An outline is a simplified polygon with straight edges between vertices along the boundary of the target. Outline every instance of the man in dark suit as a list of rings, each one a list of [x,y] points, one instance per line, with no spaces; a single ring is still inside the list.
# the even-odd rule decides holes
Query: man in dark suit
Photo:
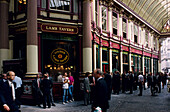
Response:
[[[87,105],[89,104],[90,98],[90,92],[91,92],[89,79],[88,76],[89,76],[89,72],[86,72],[85,76],[86,76],[84,80],[84,105],[88,106]]]
[[[53,86],[53,84],[51,80],[47,79],[48,75],[46,74],[44,74],[44,78],[41,83],[41,87],[43,94],[43,107],[45,110],[46,106],[46,102],[48,106],[48,108],[51,108],[50,97],[50,90]]]
[[[50,90],[50,99],[52,106],[55,106],[54,102],[53,93],[53,86]],[[45,73],[47,74],[47,79],[49,79],[53,84],[53,79],[50,75],[49,77],[49,73]]]
[[[2,112],[19,112],[19,110],[18,106],[16,102],[15,89],[14,85],[12,81],[13,81],[15,77],[15,73],[13,71],[9,71],[7,74],[8,80],[4,82],[3,80],[0,80],[0,102],[1,102],[3,107],[2,108]]]
[[[37,77],[33,80],[32,84],[33,90],[33,96],[35,100],[36,106],[37,104],[40,108],[41,106],[40,105],[42,102],[42,92],[40,88],[41,82],[40,74],[37,74]]]
[[[104,74],[104,80],[106,81],[108,92],[108,99],[110,100],[111,99],[112,85],[112,80],[111,76],[109,72],[108,72]]]
[[[100,69],[96,69],[94,72],[94,76],[96,79],[95,91],[93,92],[95,92],[94,95],[94,101],[92,105],[92,112],[98,107],[100,107],[102,110],[102,112],[106,112],[109,107],[108,100],[108,91],[106,82],[102,77],[102,73]]]

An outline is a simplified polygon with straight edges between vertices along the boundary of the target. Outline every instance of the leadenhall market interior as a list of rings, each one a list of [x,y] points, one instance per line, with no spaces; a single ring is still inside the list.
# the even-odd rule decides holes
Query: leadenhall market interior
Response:
[[[82,99],[83,94],[81,87],[85,72],[92,72],[94,69],[99,68],[104,72],[108,71],[111,72],[118,70],[121,74],[125,72],[132,71],[136,73],[142,72],[146,75],[152,72],[155,74],[161,71],[160,64],[160,56],[161,38],[168,37],[169,29],[163,28],[167,25],[169,25],[169,20],[166,8],[167,5],[160,0],[84,0],[0,0],[0,71],[1,73],[13,70],[17,76],[22,77],[24,89],[22,97],[25,101],[33,99],[32,94],[32,81],[38,73],[43,73],[48,72],[54,81],[53,91],[54,97],[57,100],[62,98],[62,82],[58,82],[58,76],[70,71],[71,71],[75,80],[74,91],[75,100]]]

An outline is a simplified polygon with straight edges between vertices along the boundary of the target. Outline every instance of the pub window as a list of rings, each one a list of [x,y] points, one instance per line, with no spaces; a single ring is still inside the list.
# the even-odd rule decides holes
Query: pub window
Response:
[[[27,1],[25,0],[17,0],[15,1],[16,5],[15,4],[16,8],[16,12],[22,12],[26,11],[26,7]]]
[[[123,18],[123,38],[127,38],[127,30],[126,32],[127,28],[126,30],[127,24],[127,22],[125,18]]]
[[[70,11],[70,0],[50,0],[50,9],[61,10],[66,11]]]
[[[112,20],[113,22],[113,34],[117,35],[117,13],[113,12]]]
[[[108,52],[107,48],[102,48],[102,62],[107,63],[108,63]]]
[[[95,11],[96,19],[95,17],[96,22],[96,26],[98,26],[98,0],[95,0]]]
[[[134,26],[134,42],[137,43],[138,43],[138,28],[135,24]]]
[[[74,8],[73,9],[74,13],[78,13],[78,0],[73,0]]]
[[[107,8],[106,7],[102,7],[102,29],[105,30],[106,30],[107,17]]]
[[[148,47],[148,33],[149,32],[145,31],[145,37],[146,47]]]
[[[41,6],[42,8],[46,8],[46,0],[41,0]]]

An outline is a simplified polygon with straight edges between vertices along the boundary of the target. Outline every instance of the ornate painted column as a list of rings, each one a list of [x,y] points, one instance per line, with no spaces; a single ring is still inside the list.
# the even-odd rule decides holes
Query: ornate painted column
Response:
[[[8,22],[7,24],[8,18],[9,4],[9,0],[0,0],[0,73],[1,73],[3,69],[2,70],[3,62],[2,64],[3,60],[9,59],[9,45],[8,30]]]
[[[153,67],[154,69],[153,64],[153,57],[151,57],[151,71],[153,74]]]
[[[38,44],[37,29],[37,0],[28,0],[27,3],[28,3],[27,6],[27,74],[37,74],[38,72]]]
[[[100,49],[99,47],[100,52],[99,50],[100,54],[100,68],[102,72],[102,43],[100,43]]]
[[[158,59],[160,59],[158,60],[158,72],[161,72],[161,46],[162,46],[161,43],[159,42],[159,44],[158,44],[159,51],[158,51]],[[158,40],[159,41],[159,40]]]
[[[144,72],[145,72],[144,66],[145,66],[145,58],[144,58],[144,54],[142,55],[142,71],[144,75]],[[144,52],[144,51],[141,51]],[[143,50],[143,49],[142,49]]]
[[[129,45],[131,42],[131,31],[132,33],[131,28],[131,20],[129,20],[133,17],[130,16],[128,20],[128,33]],[[132,71],[132,68],[131,65],[132,67],[131,62],[131,48],[129,48],[129,71]],[[131,47],[131,46],[130,45],[130,47]]]
[[[112,3],[111,3],[108,9],[108,32],[110,32],[110,35],[107,36],[112,37],[113,31],[112,18]],[[113,65],[112,60],[112,53],[111,42],[109,42],[110,46],[109,51],[109,71],[112,72],[112,63]]]
[[[93,59],[94,71],[96,68],[96,43],[94,43],[93,46]]]
[[[99,15],[98,25],[101,29],[101,34],[102,32],[102,1],[99,2],[99,6],[98,17]]]
[[[83,72],[92,72],[92,39],[91,35],[92,37],[91,32],[91,11],[90,4],[91,4],[90,0],[83,0]]]
[[[132,68],[131,65],[132,67],[131,62],[131,51],[129,51],[129,71],[132,71]]]
[[[118,17],[118,36],[119,36],[121,41],[124,41],[122,40],[123,36],[123,30],[122,32],[123,28],[122,30],[123,25],[122,20],[123,14],[120,13]],[[122,45],[119,46],[121,46],[120,51],[120,72],[122,75],[123,71],[123,56]]]

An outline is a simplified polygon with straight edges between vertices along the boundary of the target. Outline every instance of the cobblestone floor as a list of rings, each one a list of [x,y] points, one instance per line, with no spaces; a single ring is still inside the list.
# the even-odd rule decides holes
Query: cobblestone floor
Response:
[[[170,93],[168,93],[166,88],[161,90],[163,91],[155,96],[151,96],[150,89],[147,89],[143,91],[143,96],[138,96],[138,91],[134,91],[134,94],[130,94],[126,93],[127,94],[122,94],[116,95],[112,94],[112,98],[110,102],[110,107],[108,111],[109,112],[170,112]],[[21,106],[21,112],[90,112],[91,110],[91,105],[85,106],[83,105],[83,101],[74,101],[74,102],[63,105],[62,103],[56,103],[56,106],[49,109],[45,109],[34,106],[30,106],[24,105]]]

